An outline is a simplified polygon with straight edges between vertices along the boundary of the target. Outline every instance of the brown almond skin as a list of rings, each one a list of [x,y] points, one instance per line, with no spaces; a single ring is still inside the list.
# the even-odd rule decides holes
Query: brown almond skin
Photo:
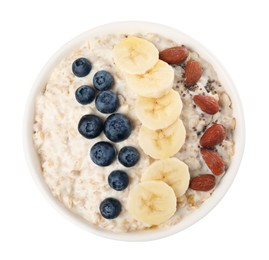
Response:
[[[216,183],[215,176],[211,174],[202,174],[200,175],[195,177],[191,179],[190,184],[190,188],[197,191],[208,191],[214,188]]]
[[[203,135],[200,139],[200,145],[204,147],[212,147],[216,145],[222,143],[226,136],[226,131],[225,127],[221,124],[214,124],[205,131]]]
[[[199,106],[202,111],[208,114],[212,115],[216,114],[219,110],[219,106],[218,101],[214,98],[210,96],[196,95],[193,98],[194,101],[197,106]]]
[[[200,151],[203,158],[203,159],[208,167],[214,175],[221,175],[225,170],[225,164],[223,160],[217,152],[205,148],[201,148]]]
[[[189,53],[188,49],[184,46],[175,46],[177,47],[172,47],[164,50],[160,52],[159,57],[162,60],[168,63],[169,64],[180,64],[184,62],[187,58]]]
[[[202,68],[201,64],[197,61],[193,60],[189,60],[186,65],[185,70],[185,85],[188,87],[193,85],[197,83],[201,76],[203,71]]]

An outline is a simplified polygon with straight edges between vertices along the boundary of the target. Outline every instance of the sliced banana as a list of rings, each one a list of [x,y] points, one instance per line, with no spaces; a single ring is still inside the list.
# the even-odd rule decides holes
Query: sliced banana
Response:
[[[171,157],[177,153],[185,142],[186,132],[183,122],[178,118],[173,124],[168,127],[164,129],[156,130],[152,130],[142,125],[139,132],[138,139],[139,144],[143,151],[148,155],[155,159],[165,159]]]
[[[116,66],[122,71],[129,74],[144,74],[156,64],[159,58],[159,53],[156,47],[150,42],[144,39],[136,37],[130,36],[123,39],[117,44],[115,46],[113,50],[113,56]]]
[[[141,180],[142,182],[152,180],[157,180],[166,182],[174,191],[176,195],[177,198],[185,194],[189,186],[190,176],[188,166],[183,162],[176,158],[168,158],[170,159],[158,160],[156,161],[149,166],[145,171],[142,176]]]
[[[137,94],[144,97],[154,98],[158,98],[162,96],[172,89],[173,84],[174,80],[174,70],[170,65],[160,60],[155,64],[155,66],[148,71],[142,75],[133,75],[127,74],[126,77],[127,86],[131,89]]]
[[[177,120],[180,114],[182,109],[182,103],[179,93],[171,89],[168,93],[159,98],[154,98],[138,97],[135,108],[136,110],[136,114],[138,118],[142,123],[146,127],[153,130],[162,129],[167,127]]]
[[[147,181],[137,185],[130,191],[127,203],[128,210],[132,216],[136,219],[149,225],[158,225],[164,222],[173,216],[176,210],[176,197],[174,192],[172,188],[168,186],[165,182],[159,181]]]

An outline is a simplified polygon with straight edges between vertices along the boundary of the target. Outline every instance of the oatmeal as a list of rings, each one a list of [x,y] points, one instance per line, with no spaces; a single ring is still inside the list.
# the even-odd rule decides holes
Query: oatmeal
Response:
[[[143,39],[157,48],[148,59],[148,64],[135,68],[135,74],[130,75],[130,69],[133,64],[126,63],[122,68],[118,65],[121,59],[115,60],[115,46],[127,36],[114,34],[86,42],[68,55],[55,67],[37,99],[33,133],[34,142],[40,158],[43,176],[53,195],[71,211],[101,228],[117,232],[135,231],[156,227],[154,223],[160,228],[178,224],[182,219],[200,206],[214,191],[229,165],[234,152],[233,132],[235,127],[231,100],[218,78],[213,67],[187,46],[180,46],[180,51],[168,49],[179,44],[155,34],[134,35]],[[150,185],[162,190],[170,199],[167,205],[171,203],[171,207],[167,211],[170,218],[161,216],[162,222],[142,221],[134,214],[130,214],[130,195],[138,193],[141,185]],[[138,103],[143,104],[153,99],[164,100],[168,94],[176,102],[178,111],[172,106],[166,120],[150,119],[136,108]],[[162,131],[175,125],[174,130],[177,134],[170,145],[164,146],[171,154],[153,153],[149,138],[141,138],[142,129],[150,127],[150,131],[159,132],[160,122]],[[175,160],[170,165],[177,164],[182,177],[175,188],[169,182],[169,176],[165,176],[167,181],[159,183],[148,169],[163,160]],[[147,73],[147,66],[157,66],[154,60],[159,59],[159,51],[168,50],[161,54],[158,63],[163,73],[162,80],[168,77],[167,81],[162,81],[152,84],[156,88],[149,91],[142,87],[138,91],[138,81],[143,73]],[[221,125],[226,130],[212,141],[206,134],[214,125]],[[114,135],[108,130],[115,125],[115,120],[121,120],[122,135]],[[112,205],[117,212],[113,215],[105,215],[103,210]],[[205,159],[212,154],[221,162],[217,165]],[[97,157],[100,152],[112,151],[103,158]],[[94,125],[91,133],[87,132],[88,122]],[[200,141],[202,137],[207,139],[202,149]],[[128,155],[133,157],[134,163],[128,161]],[[165,110],[159,108],[158,116]],[[122,181],[120,186],[117,181],[119,177]],[[171,53],[179,55],[171,58]],[[210,102],[202,97],[210,97]],[[204,179],[209,180],[204,186]],[[218,171],[214,174],[214,166]],[[86,60],[79,60],[82,56]],[[146,48],[152,48],[149,44]],[[146,171],[148,176],[143,175]]]

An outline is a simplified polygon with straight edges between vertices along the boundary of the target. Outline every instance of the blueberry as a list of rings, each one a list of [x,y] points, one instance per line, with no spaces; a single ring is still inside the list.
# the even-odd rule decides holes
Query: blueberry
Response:
[[[99,209],[102,216],[107,219],[113,219],[117,217],[118,217],[121,212],[121,204],[117,199],[111,198],[107,198],[101,202]]]
[[[109,72],[103,70],[101,71],[96,72],[93,78],[93,84],[96,89],[100,91],[103,91],[108,89],[113,86],[114,82],[114,78],[113,77]]]
[[[90,151],[90,156],[93,162],[98,165],[101,166],[107,166],[109,165],[115,160],[116,156],[116,150],[112,144],[108,142],[101,141],[93,145]]]
[[[73,62],[72,66],[72,70],[74,74],[78,77],[84,77],[90,73],[92,66],[90,61],[85,58],[79,58]]]
[[[103,91],[98,94],[95,100],[95,103],[96,109],[102,113],[103,113],[107,114],[116,112],[119,106],[119,102],[118,97],[115,93],[109,90],[107,91]]]
[[[120,142],[126,139],[130,136],[132,128],[129,119],[125,116],[121,114],[117,113],[109,116],[106,120],[104,124],[104,133],[108,139],[114,142]]]
[[[116,189],[114,190],[121,191],[128,187],[129,182],[129,178],[126,172],[119,170],[115,170],[111,172],[108,177],[108,182],[111,188]]]
[[[91,139],[96,137],[100,134],[103,129],[103,124],[101,120],[98,116],[94,115],[84,115],[80,120],[78,126],[78,130],[80,134],[86,138]]]
[[[76,99],[80,104],[84,105],[89,104],[94,100],[95,96],[95,90],[94,88],[87,85],[82,85],[76,90],[75,95]]]
[[[125,146],[119,151],[118,158],[119,162],[126,167],[131,167],[135,165],[139,160],[140,159],[140,155],[138,151],[135,147],[129,146]]]

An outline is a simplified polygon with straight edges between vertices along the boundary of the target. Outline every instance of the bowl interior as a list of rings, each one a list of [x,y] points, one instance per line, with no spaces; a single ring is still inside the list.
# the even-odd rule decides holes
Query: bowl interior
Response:
[[[196,222],[204,216],[219,202],[230,186],[238,170],[243,153],[245,136],[244,119],[240,100],[234,85],[224,68],[212,54],[204,47],[199,43],[185,34],[179,31],[163,25],[144,22],[121,22],[104,25],[86,32],[78,36],[69,42],[53,55],[41,71],[35,82],[28,99],[25,113],[23,135],[25,154],[30,170],[35,181],[43,194],[54,207],[66,217],[74,223],[80,226],[85,230],[88,230],[98,235],[112,239],[130,241],[143,241],[161,238],[178,232],[186,228]],[[220,183],[210,198],[205,201],[200,207],[176,225],[165,229],[123,233],[115,233],[106,231],[88,223],[80,217],[67,210],[60,202],[53,197],[48,187],[45,183],[42,176],[42,172],[38,156],[35,150],[32,137],[32,127],[34,118],[35,106],[35,100],[39,94],[44,88],[52,70],[60,61],[65,56],[73,49],[79,46],[86,40],[112,33],[119,33],[132,34],[138,32],[145,33],[150,32],[158,34],[185,45],[199,53],[202,58],[211,63],[218,75],[220,81],[232,99],[234,114],[236,121],[236,127],[234,136],[235,144],[235,154],[232,158],[231,164],[228,170],[223,177]]]

